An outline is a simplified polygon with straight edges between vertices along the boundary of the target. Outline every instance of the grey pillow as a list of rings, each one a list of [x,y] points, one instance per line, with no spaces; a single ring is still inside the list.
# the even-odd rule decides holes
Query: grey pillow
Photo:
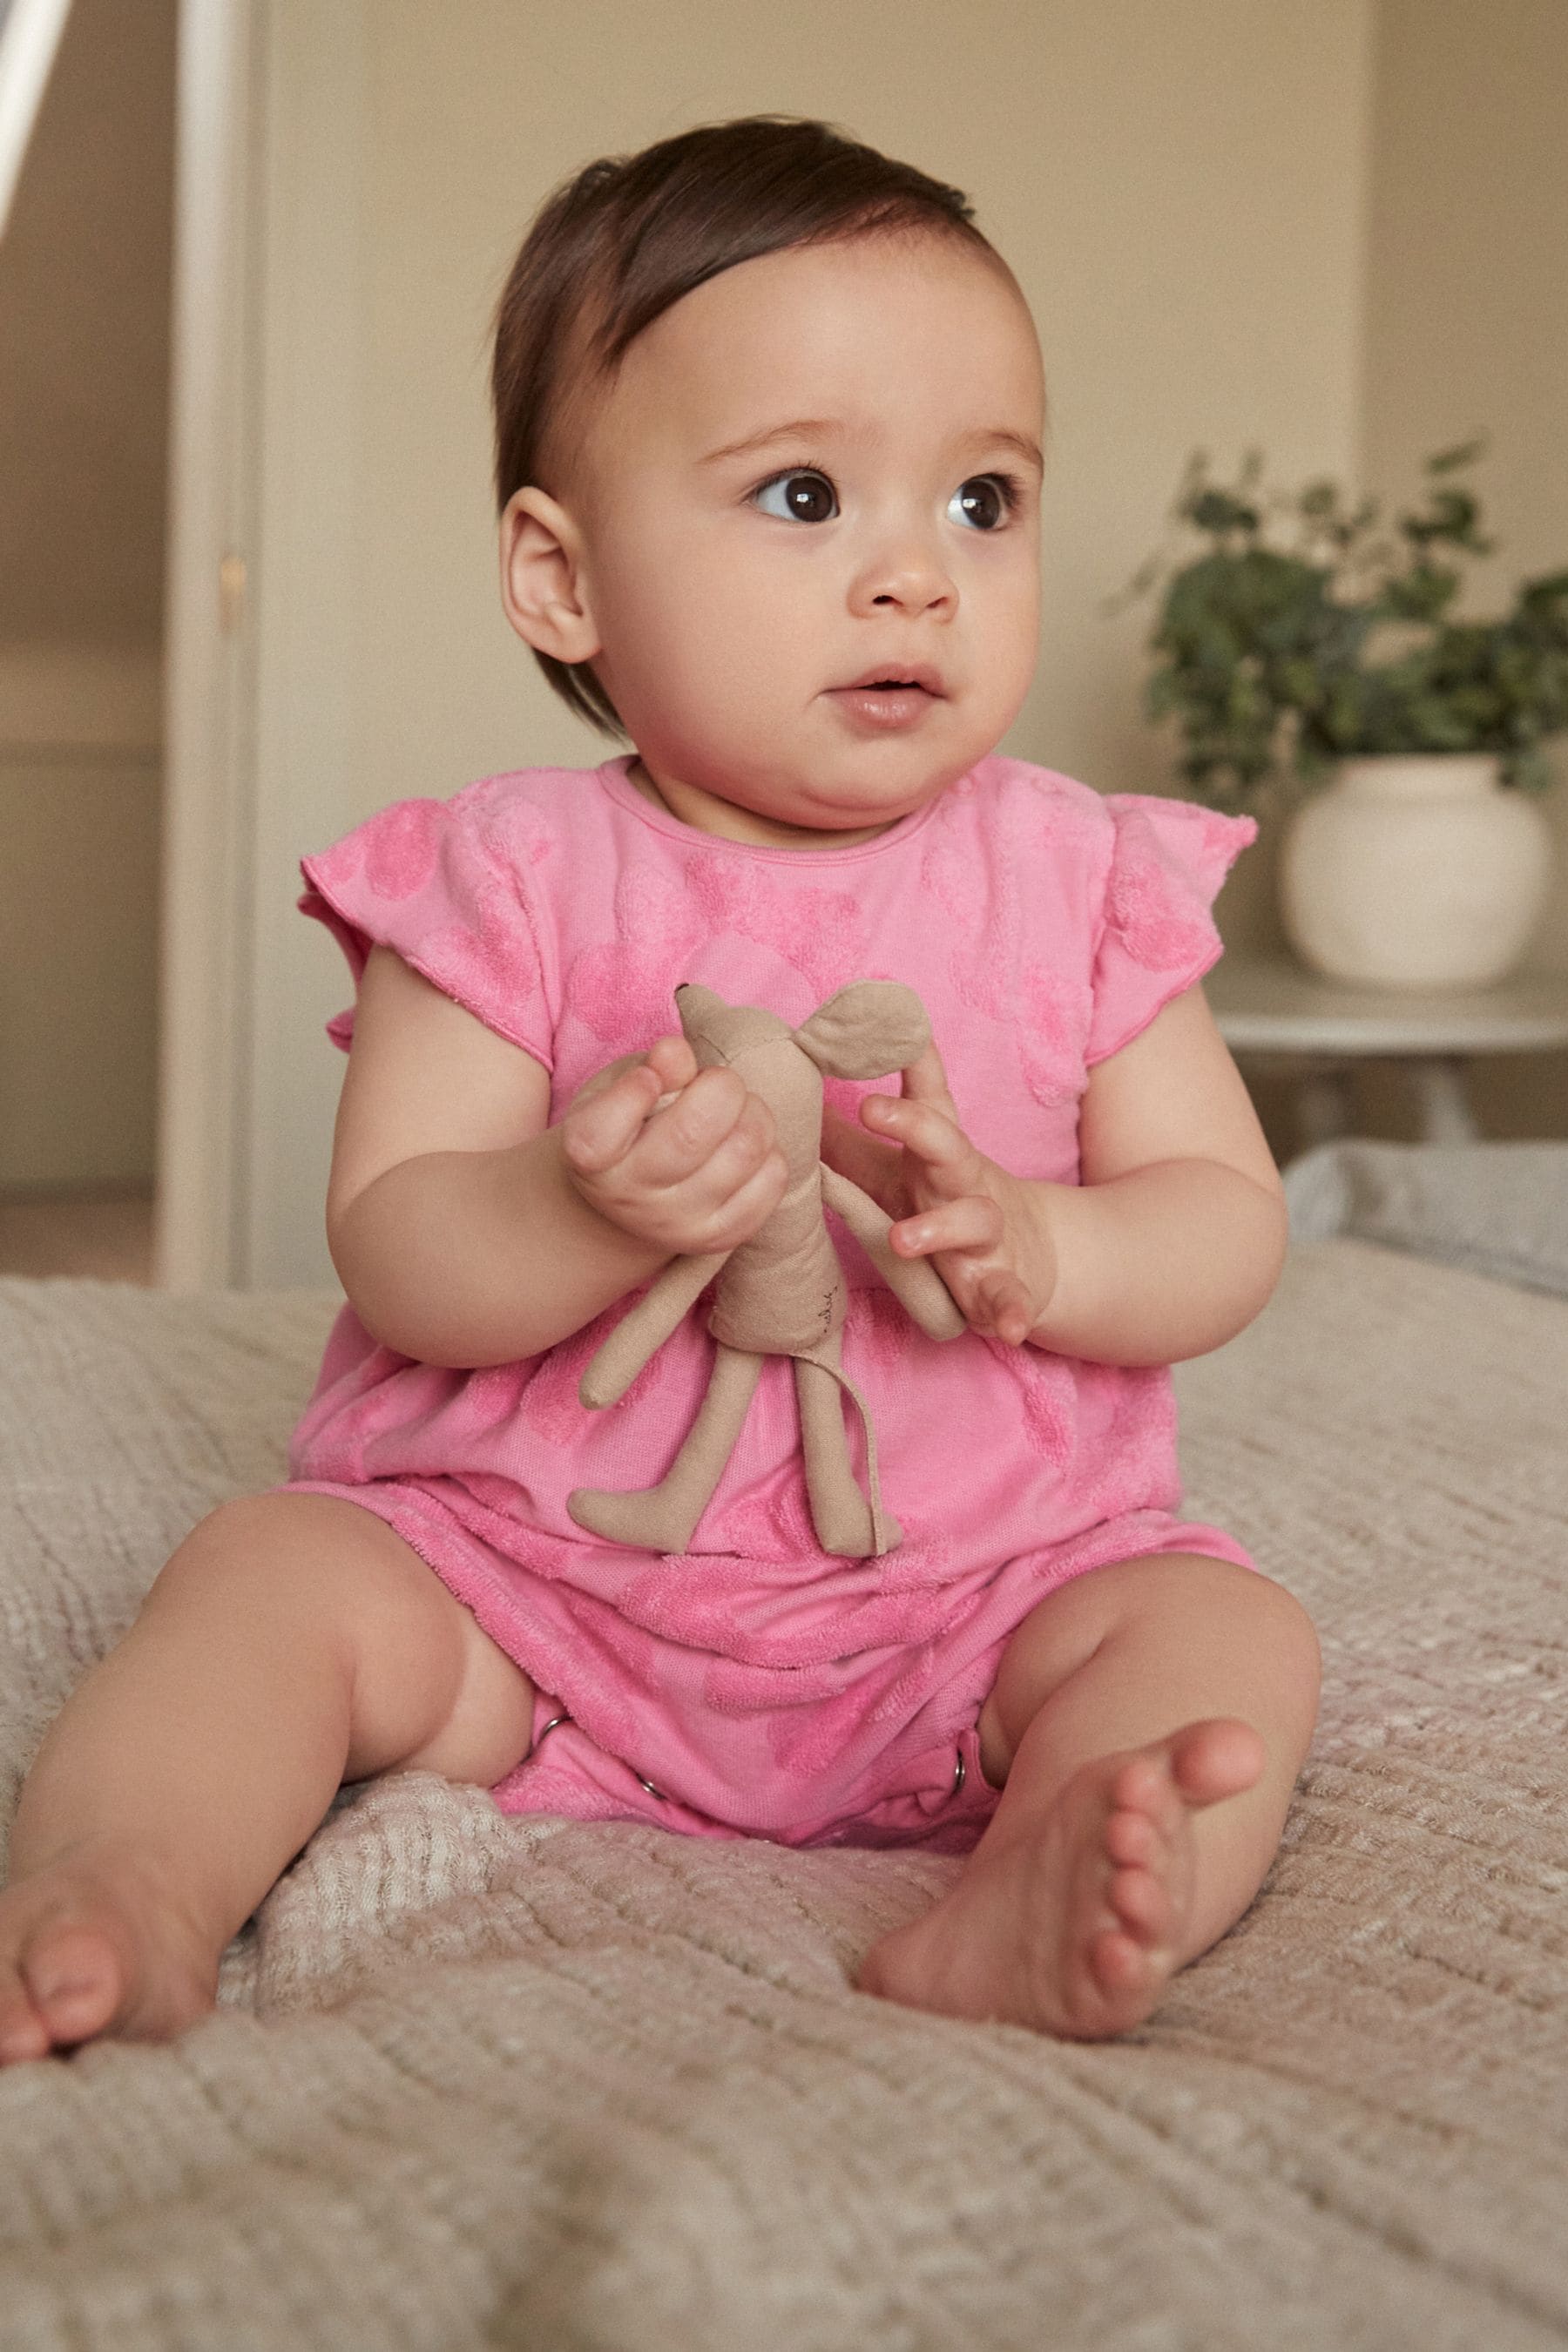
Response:
[[[1568,1296],[1568,1141],[1496,1142],[1447,1146],[1344,1140],[1320,1147],[1292,1161],[1283,1173],[1292,1242],[1309,1242],[1344,1233],[1462,1267],[1515,1285]]]

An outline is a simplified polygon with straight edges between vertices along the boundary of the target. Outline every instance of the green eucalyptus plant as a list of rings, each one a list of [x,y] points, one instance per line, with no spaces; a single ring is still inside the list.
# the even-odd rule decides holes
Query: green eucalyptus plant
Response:
[[[1478,499],[1461,478],[1485,446],[1474,441],[1428,458],[1422,503],[1384,523],[1378,500],[1349,505],[1334,483],[1317,480],[1294,495],[1264,492],[1260,453],[1249,454],[1233,488],[1217,486],[1202,454],[1190,460],[1173,513],[1184,548],[1196,537],[1201,551],[1179,562],[1180,546],[1151,558],[1127,591],[1127,602],[1165,583],[1151,646],[1157,661],[1146,691],[1150,716],[1178,719],[1183,740],[1181,772],[1201,798],[1218,807],[1240,806],[1270,777],[1310,786],[1342,758],[1389,753],[1499,753],[1507,782],[1537,790],[1552,780],[1543,743],[1568,726],[1568,570],[1523,583],[1506,615],[1479,621],[1454,616],[1468,561],[1489,553]]]

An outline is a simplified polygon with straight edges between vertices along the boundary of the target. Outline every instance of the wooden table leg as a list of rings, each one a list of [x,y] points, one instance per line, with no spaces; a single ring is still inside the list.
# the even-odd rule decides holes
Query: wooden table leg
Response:
[[[1446,1145],[1469,1144],[1480,1140],[1480,1132],[1470,1107],[1467,1090],[1465,1058],[1456,1055],[1434,1055],[1407,1063],[1421,1118],[1421,1139],[1425,1142]]]

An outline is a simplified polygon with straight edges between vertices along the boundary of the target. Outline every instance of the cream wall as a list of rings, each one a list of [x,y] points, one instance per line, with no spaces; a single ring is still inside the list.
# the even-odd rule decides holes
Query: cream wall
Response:
[[[1045,343],[1054,418],[1047,500],[1046,622],[1039,677],[1010,747],[1108,788],[1162,788],[1169,769],[1138,714],[1145,614],[1106,620],[1100,608],[1156,541],[1184,458],[1200,441],[1226,464],[1257,438],[1284,472],[1352,469],[1357,450],[1372,0],[1319,0],[1308,10],[1253,0],[793,0],[786,9],[719,0],[578,0],[571,11],[520,8],[513,0],[381,0],[374,6],[277,0],[269,12],[270,207],[267,228],[259,628],[258,952],[248,1260],[241,1274],[264,1284],[328,1276],[321,1213],[341,1063],[319,1026],[349,993],[338,950],[292,912],[296,857],[398,795],[449,793],[479,772],[530,762],[592,763],[607,751],[552,698],[502,620],[496,599],[485,390],[489,313],[519,236],[546,190],[583,162],[701,121],[759,110],[819,114],[967,189],[1031,299]],[[1226,902],[1231,938],[1272,936],[1265,875],[1241,874]]]
[[[1478,480],[1500,549],[1479,572],[1477,609],[1500,606],[1521,576],[1568,568],[1568,5],[1559,0],[1379,0],[1373,79],[1375,119],[1368,234],[1363,436],[1367,488],[1398,498],[1412,490],[1425,456],[1485,430],[1492,451]],[[1568,1056],[1556,1055],[1493,1061],[1473,1081],[1478,1110],[1489,1135],[1568,1135]],[[1557,886],[1534,946],[1533,961],[1568,972],[1568,760],[1558,747],[1559,782],[1549,803],[1559,839]],[[1408,1131],[1409,1109],[1393,1092],[1370,1089],[1363,1108],[1390,1132]]]

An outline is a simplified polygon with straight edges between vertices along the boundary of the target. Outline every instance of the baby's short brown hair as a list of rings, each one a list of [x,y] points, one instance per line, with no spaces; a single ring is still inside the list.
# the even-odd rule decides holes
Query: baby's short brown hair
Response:
[[[574,393],[613,374],[626,349],[660,315],[701,283],[742,262],[797,246],[888,233],[921,231],[961,237],[995,259],[963,194],[816,121],[764,114],[693,129],[626,157],[595,161],[557,190],[539,213],[517,257],[498,307],[492,377],[498,509],[526,485],[554,492],[569,465],[560,429]],[[535,655],[550,684],[570,708],[604,733],[625,736],[617,712],[591,667]]]

